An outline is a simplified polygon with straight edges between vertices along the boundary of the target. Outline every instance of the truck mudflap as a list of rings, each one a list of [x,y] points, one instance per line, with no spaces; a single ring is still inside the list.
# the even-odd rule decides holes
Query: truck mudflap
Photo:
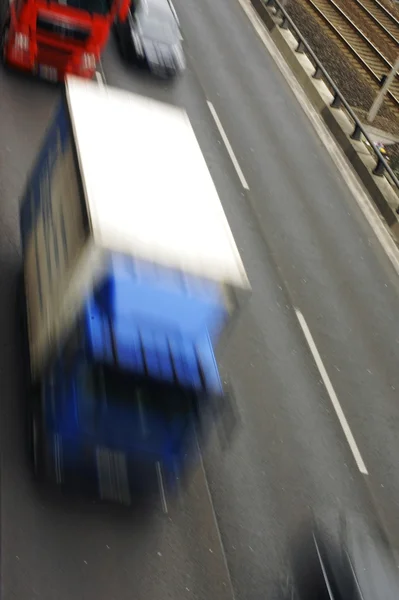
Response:
[[[126,453],[119,451],[113,451],[107,448],[101,447],[97,447],[95,452],[96,458],[99,497],[103,500],[125,504],[131,504],[131,493],[129,481],[128,465]]]

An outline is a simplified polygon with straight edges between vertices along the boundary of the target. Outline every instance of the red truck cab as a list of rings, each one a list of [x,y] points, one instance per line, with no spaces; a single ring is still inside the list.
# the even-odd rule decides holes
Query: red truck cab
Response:
[[[111,28],[116,17],[122,21],[126,19],[131,0],[12,0],[2,15],[1,32],[1,48],[4,62],[13,67],[35,74],[52,81],[63,81],[67,73],[89,78],[93,77],[102,52],[107,42]]]

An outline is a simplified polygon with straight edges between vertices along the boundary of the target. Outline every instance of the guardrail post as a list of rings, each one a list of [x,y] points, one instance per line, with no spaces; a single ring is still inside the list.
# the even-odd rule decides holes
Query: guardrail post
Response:
[[[313,73],[313,78],[316,79],[321,79],[323,75],[322,69],[317,65],[316,64],[314,75]]]
[[[356,141],[360,141],[361,139],[362,131],[361,126],[357,123],[356,122],[354,130],[350,137],[354,140]]]
[[[337,91],[335,91],[334,96],[334,98],[330,106],[333,108],[339,109],[341,107],[342,103],[342,101],[340,95]]]
[[[302,40],[300,39],[299,39],[296,50],[297,53],[301,53],[301,54],[305,52],[305,46]]]
[[[376,117],[379,111],[393,81],[394,80],[399,69],[399,55],[398,55],[394,64],[391,69],[391,70],[386,78],[381,80],[382,86],[375,99],[371,107],[367,116],[367,122],[372,123]]]
[[[375,174],[377,176],[382,176],[384,173],[385,167],[383,161],[378,157],[377,163],[375,169],[374,167],[373,174]]]

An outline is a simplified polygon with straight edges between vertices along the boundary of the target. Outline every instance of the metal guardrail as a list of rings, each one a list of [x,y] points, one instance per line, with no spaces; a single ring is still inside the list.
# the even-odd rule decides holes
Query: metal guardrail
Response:
[[[316,79],[321,79],[328,85],[334,96],[330,106],[333,108],[344,109],[352,121],[354,126],[353,132],[351,133],[350,138],[356,141],[361,141],[362,135],[370,146],[376,159],[376,164],[372,174],[379,176],[386,176],[399,194],[399,180],[386,160],[378,148],[367,133],[359,119],[323,65],[309,45],[279,0],[263,0],[265,5],[276,9],[276,16],[282,18],[281,24],[278,25],[283,29],[289,29],[296,39],[298,43],[296,50],[297,53],[305,54],[310,58],[315,70],[313,77]]]

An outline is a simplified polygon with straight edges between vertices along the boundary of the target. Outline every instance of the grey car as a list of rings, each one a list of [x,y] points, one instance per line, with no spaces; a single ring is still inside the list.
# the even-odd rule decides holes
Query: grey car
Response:
[[[335,539],[316,523],[304,534],[299,537],[298,543],[294,545],[292,556],[292,567],[294,578],[294,585],[289,594],[289,599],[302,600],[397,600],[399,596],[399,575],[391,548],[384,534],[378,527],[365,523],[360,519],[345,516],[341,521],[337,539]]]
[[[131,63],[147,68],[155,75],[162,78],[174,77],[185,69],[185,60],[178,18],[170,0],[140,0],[132,5],[126,22],[116,22],[115,31],[120,51],[124,59]]]

